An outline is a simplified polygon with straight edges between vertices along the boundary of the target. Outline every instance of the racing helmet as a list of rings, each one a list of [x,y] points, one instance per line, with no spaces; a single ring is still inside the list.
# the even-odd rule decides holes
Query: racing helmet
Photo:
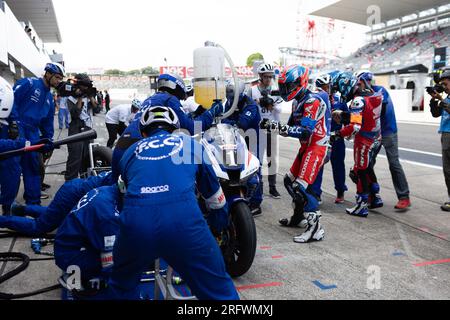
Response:
[[[186,86],[183,80],[179,76],[172,74],[161,74],[158,79],[158,90],[166,92],[175,96],[180,100],[185,100],[186,98]]]
[[[264,63],[259,66],[257,71],[259,75],[265,74],[269,74],[274,75],[275,73],[274,67],[270,64],[264,64]]]
[[[356,78],[359,80],[363,80],[369,83],[374,80],[374,74],[372,72],[365,70],[363,70],[356,73],[355,74]]]
[[[284,70],[281,74],[278,80],[280,95],[283,99],[287,102],[291,101],[298,96],[303,96],[308,89],[309,75],[310,72],[308,68],[298,65],[293,65]]]
[[[160,129],[168,130],[170,133],[180,128],[180,123],[179,119],[177,115],[172,108],[164,106],[153,106],[144,110],[141,116],[140,123],[140,131],[150,134],[153,130]]]
[[[133,109],[137,109],[139,110],[141,109],[141,105],[142,105],[141,101],[137,99],[133,99],[132,103],[131,104],[131,105]]]
[[[335,80],[334,85],[341,94],[342,98],[346,101],[350,101],[352,99],[357,88],[358,80],[352,73],[348,72],[343,72],[339,74]]]
[[[48,72],[52,74],[58,74],[64,77],[66,76],[65,69],[63,65],[58,63],[48,63],[45,67],[45,72]]]
[[[330,85],[332,79],[330,74],[325,74],[318,76],[315,82],[316,86],[316,87],[321,88],[326,85]]]
[[[13,107],[14,97],[13,89],[11,86],[4,78],[0,77],[0,119],[6,119],[9,117]]]

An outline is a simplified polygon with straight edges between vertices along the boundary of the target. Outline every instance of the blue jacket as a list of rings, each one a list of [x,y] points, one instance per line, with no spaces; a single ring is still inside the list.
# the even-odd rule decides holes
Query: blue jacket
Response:
[[[349,110],[348,106],[345,102],[341,101],[340,96],[336,95],[333,96],[332,111],[340,110],[347,113],[349,112]],[[333,120],[332,119],[331,126],[331,130],[332,132],[336,131],[341,130],[343,126],[342,124],[338,124]]]
[[[236,125],[241,129],[245,131],[250,129],[254,129],[258,134],[260,127],[261,117],[258,106],[255,101],[244,94],[242,94],[239,99],[238,107],[236,111],[228,118],[223,120],[222,123],[226,123]],[[226,111],[230,110],[231,106],[230,100],[226,102],[225,109]]]
[[[386,136],[394,134],[398,132],[395,111],[393,103],[391,98],[387,90],[383,87],[374,85],[372,87],[375,92],[381,92],[383,96],[383,110],[381,116],[381,132],[382,136]]]
[[[204,147],[189,136],[183,134],[173,135],[162,130],[152,136],[144,139],[129,148],[125,153],[120,163],[120,171],[127,188],[124,203],[124,208],[128,203],[135,204],[141,201],[157,205],[161,201],[180,200],[178,199],[196,200],[196,188],[206,200],[207,208],[225,217],[228,214],[225,197]]]
[[[440,128],[439,129],[439,133],[443,133],[446,132],[446,133],[450,132],[450,115],[444,108],[442,111]],[[450,104],[450,97],[448,97],[443,101]]]
[[[25,142],[27,142],[23,139],[12,140],[8,139],[1,139],[0,137],[0,153],[14,150],[19,149],[21,149],[25,147]]]
[[[147,108],[153,106],[167,106],[174,110],[177,115],[180,122],[180,127],[189,131],[191,135],[195,135],[195,122],[201,123],[201,128],[196,129],[199,130],[206,131],[212,125],[214,118],[212,114],[208,111],[204,113],[200,116],[194,119],[184,113],[180,101],[174,96],[167,93],[160,92],[150,97],[143,102],[141,111],[136,115],[134,119],[123,133],[113,153],[112,170],[115,177],[118,177],[118,170],[119,163],[124,153],[128,148],[130,144],[122,145],[121,141],[128,140],[133,142],[131,144],[143,138],[140,132],[140,121],[143,111]]]
[[[46,87],[42,79],[36,78],[25,78],[18,81],[14,87],[14,104],[10,118],[11,121],[18,121],[22,137],[31,140],[39,139],[39,135],[44,138],[53,139],[54,131],[54,123],[53,125],[55,109],[54,100],[49,88]]]
[[[107,280],[111,271],[113,263],[112,255],[114,243],[119,232],[119,212],[118,208],[119,194],[117,186],[105,186],[91,191],[82,198],[60,227],[56,235],[54,248],[56,264],[65,272],[69,266],[74,265],[78,266],[81,272],[82,280],[87,281],[96,278]]]

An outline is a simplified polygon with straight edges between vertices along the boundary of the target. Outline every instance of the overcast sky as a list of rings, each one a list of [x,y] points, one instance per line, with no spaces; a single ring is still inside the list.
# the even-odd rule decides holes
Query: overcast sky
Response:
[[[165,65],[164,58],[167,58],[169,65],[192,65],[194,48],[203,46],[204,41],[209,40],[219,43],[226,48],[236,65],[245,65],[246,59],[251,53],[261,52],[268,62],[278,61],[280,56],[278,49],[281,46],[296,46],[296,23],[299,0],[172,0],[168,1],[122,0],[78,0],[74,2],[65,0],[53,0],[63,40],[62,45],[49,45],[63,52],[68,70],[75,70],[91,68],[116,68],[128,70],[150,65],[156,67]],[[303,0],[302,11],[307,13],[334,0]],[[348,34],[348,45],[357,48],[354,32]],[[358,31],[356,37],[361,44],[363,38],[362,33]]]

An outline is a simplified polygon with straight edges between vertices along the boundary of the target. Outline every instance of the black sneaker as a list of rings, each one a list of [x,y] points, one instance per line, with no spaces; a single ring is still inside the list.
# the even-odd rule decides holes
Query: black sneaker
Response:
[[[443,211],[450,212],[450,202],[446,202],[445,204],[441,206],[441,210]]]
[[[46,200],[50,198],[50,195],[49,195],[45,193],[41,192],[40,200],[41,199],[42,200]]]
[[[42,183],[41,186],[41,191],[44,191],[51,188],[51,186],[45,183]]]
[[[275,199],[281,199],[281,195],[280,194],[277,190],[275,186],[270,186],[270,188],[269,192],[271,196]]]
[[[250,209],[253,216],[254,217],[261,216],[262,214],[262,210],[260,206],[258,205],[250,205]]]
[[[10,216],[11,214],[11,206],[9,205],[2,205],[2,212],[3,216]]]

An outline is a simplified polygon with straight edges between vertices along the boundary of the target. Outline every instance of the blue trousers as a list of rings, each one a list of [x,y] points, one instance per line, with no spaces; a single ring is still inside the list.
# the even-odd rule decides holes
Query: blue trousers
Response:
[[[18,232],[22,234],[35,237],[40,236],[55,230],[61,225],[65,218],[67,216],[83,195],[79,194],[77,195],[73,186],[69,183],[62,186],[55,196],[53,200],[48,207],[43,207],[36,205],[27,206],[25,210],[26,215],[34,218],[14,216],[0,216],[0,228],[7,228]]]
[[[65,123],[65,128],[68,129],[69,127],[69,116],[70,114],[68,109],[59,109],[58,118],[59,125],[59,129],[63,129]]]
[[[250,179],[249,179],[247,183],[249,191],[248,198],[249,196],[249,201],[251,205],[260,206],[263,201],[263,178],[261,173],[261,169],[260,169],[257,174]]]
[[[124,208],[120,216],[121,223],[119,235],[114,248],[114,264],[109,285],[110,297],[114,299],[133,299],[139,289],[141,274],[158,258],[162,258],[177,271],[186,282],[196,297],[202,300],[236,300],[240,298],[230,277],[227,273],[222,255],[217,243],[210,231],[194,196],[190,196],[183,199],[179,197],[170,199],[153,201],[149,199],[131,200],[127,197],[124,202]]]
[[[332,146],[331,156],[330,159],[332,167],[335,190],[340,193],[348,190],[346,183],[346,171],[345,164],[346,148],[344,139],[338,139]],[[322,189],[323,175],[324,169],[323,167],[316,179],[315,183],[311,186],[311,190],[316,196],[321,197],[322,193]]]
[[[0,161],[0,205],[10,206],[14,201],[17,195],[20,185],[20,157],[15,157]],[[0,126],[0,139],[9,139],[8,130],[8,126]],[[19,176],[19,179],[15,178]]]

